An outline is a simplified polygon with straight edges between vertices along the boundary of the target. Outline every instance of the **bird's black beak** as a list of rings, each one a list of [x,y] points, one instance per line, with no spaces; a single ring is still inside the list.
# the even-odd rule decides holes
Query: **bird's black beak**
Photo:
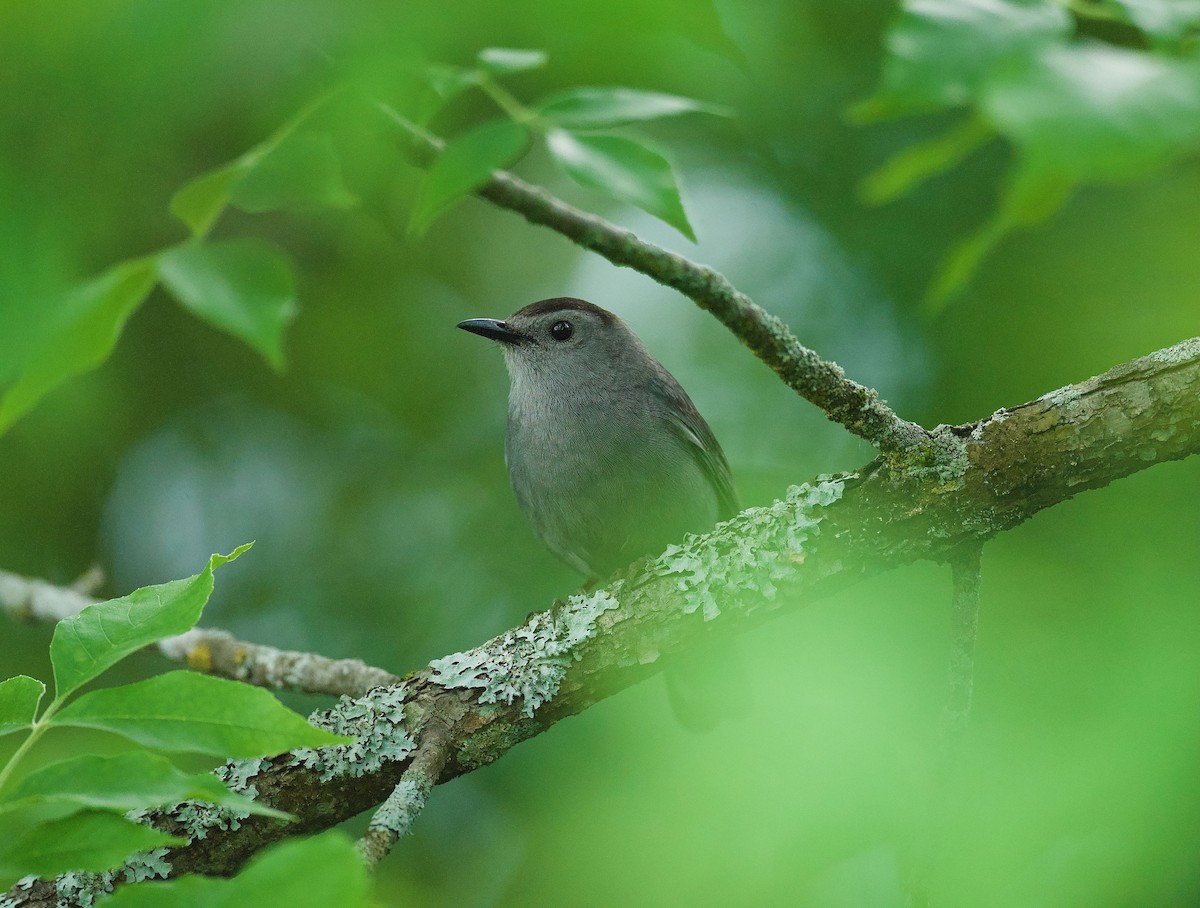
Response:
[[[518,345],[526,342],[531,339],[526,335],[511,328],[502,321],[488,318],[475,318],[460,322],[456,327],[492,340],[500,341],[512,345]]]

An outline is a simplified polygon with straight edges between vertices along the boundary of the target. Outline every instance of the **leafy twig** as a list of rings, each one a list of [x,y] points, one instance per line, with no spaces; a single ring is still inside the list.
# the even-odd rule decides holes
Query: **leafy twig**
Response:
[[[930,435],[921,427],[898,417],[874,391],[847,378],[838,364],[824,360],[799,342],[782,321],[757,305],[717,271],[641,239],[599,217],[574,208],[539,187],[532,186],[506,171],[496,171],[476,194],[535,223],[550,228],[617,265],[630,267],[686,295],[725,324],[745,345],[777,373],[784,382],[843,426],[888,453],[902,452],[927,443]],[[410,157],[421,167],[431,163],[444,146],[444,142],[384,105],[380,105],[402,130]]]
[[[317,654],[283,650],[238,640],[225,631],[214,629],[197,629],[157,643],[158,650],[170,660],[183,663],[194,670],[274,689],[289,689],[318,694],[360,696],[371,688],[395,683],[398,679],[395,675],[355,659],[331,659]],[[59,587],[41,580],[28,578],[0,570],[0,610],[15,618],[55,622],[78,613],[97,600],[70,587]]]

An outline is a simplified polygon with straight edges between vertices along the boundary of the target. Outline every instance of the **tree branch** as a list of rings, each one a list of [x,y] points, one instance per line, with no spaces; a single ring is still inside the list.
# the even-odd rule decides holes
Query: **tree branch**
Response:
[[[238,640],[225,631],[214,629],[195,629],[182,635],[160,641],[157,645],[159,652],[172,661],[183,663],[193,670],[243,681],[266,688],[296,690],[318,694],[360,696],[372,688],[395,683],[399,680],[395,675],[355,659],[331,659],[316,654],[284,650]],[[19,620],[38,620],[55,622],[74,615],[98,601],[74,588],[58,587],[41,580],[27,578],[0,570],[0,610]]]
[[[476,649],[439,659],[397,687],[382,688],[314,717],[319,725],[360,735],[356,745],[290,754],[228,766],[223,777],[299,818],[291,827],[256,815],[235,825],[214,821],[201,837],[173,810],[158,815],[157,824],[194,840],[167,853],[173,872],[231,873],[264,844],[286,835],[325,829],[385,800],[413,765],[417,740],[433,715],[458,716],[439,783],[489,763],[523,740],[660,670],[660,660],[711,634],[734,633],[886,570],[924,559],[945,560],[965,545],[975,545],[1075,495],[1159,463],[1200,453],[1200,338],[1195,338],[974,423],[935,430],[935,457],[880,458],[852,474],[821,478],[768,507],[752,508],[714,529],[631,569],[606,587],[542,613]],[[9,893],[14,905],[52,905],[57,897],[52,880]]]
[[[510,173],[499,170],[475,193],[500,207],[515,211],[531,223],[546,226],[621,267],[630,267],[667,286],[676,289],[719,320],[791,388],[824,411],[828,417],[887,453],[901,452],[927,444],[930,436],[922,427],[898,417],[874,391],[847,378],[841,368],[801,344],[782,321],[753,302],[718,271],[643,240],[601,218],[572,207],[541,188],[530,185]],[[381,107],[402,128],[411,158],[423,167],[435,158],[445,144],[390,108]]]

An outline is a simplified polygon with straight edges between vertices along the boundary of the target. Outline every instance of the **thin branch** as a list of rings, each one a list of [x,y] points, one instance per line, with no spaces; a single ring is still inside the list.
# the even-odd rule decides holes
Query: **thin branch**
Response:
[[[951,608],[951,632],[947,702],[944,721],[944,732],[948,751],[952,754],[968,723],[972,704],[974,676],[974,656],[978,624],[981,571],[980,565],[982,545],[972,542],[950,558],[953,589]]]
[[[167,659],[185,664],[194,670],[244,681],[261,687],[296,690],[318,694],[360,696],[372,688],[397,683],[397,676],[356,659],[333,659],[310,653],[288,651],[238,640],[227,632],[215,629],[195,629],[182,635],[161,641],[156,646]],[[59,587],[41,580],[27,578],[0,570],[0,610],[15,619],[55,622],[77,614],[88,606],[100,601],[71,587]]]
[[[425,806],[426,799],[441,776],[451,754],[459,722],[467,710],[459,703],[459,709],[452,711],[446,710],[432,715],[422,734],[416,751],[393,791],[375,813],[366,831],[357,844],[367,866],[374,868],[400,838],[409,833],[416,819]]]
[[[586,249],[594,251],[616,265],[631,268],[682,293],[718,319],[791,388],[824,411],[828,417],[887,453],[898,453],[927,445],[930,435],[921,427],[898,417],[874,391],[847,378],[841,367],[802,345],[782,321],[753,302],[718,271],[643,240],[597,216],[582,211],[505,171],[498,171],[475,193],[499,206],[520,214],[532,223],[551,228]],[[444,143],[391,109],[383,108],[403,130],[411,158],[420,165],[428,164],[444,147]]]
[[[165,855],[174,875],[192,872],[231,874],[264,845],[283,836],[325,829],[387,800],[408,770],[417,751],[405,733],[437,716],[459,716],[439,783],[493,762],[514,746],[569,716],[659,671],[659,655],[683,650],[706,635],[739,632],[876,574],[920,560],[944,560],[1080,493],[1160,463],[1200,453],[1200,338],[1195,338],[964,427],[943,427],[934,434],[941,453],[933,464],[913,467],[881,458],[851,475],[820,478],[767,508],[752,508],[588,595],[572,597],[566,606],[533,614],[526,623],[471,651],[436,660],[398,687],[378,689],[314,718],[320,724],[353,733],[354,721],[364,728],[356,745],[252,761],[241,768],[239,787],[298,817],[286,828],[264,817],[248,817],[235,829],[218,825]],[[10,891],[11,907],[57,903],[52,880]],[[174,833],[184,828],[174,814],[163,812],[156,822]]]

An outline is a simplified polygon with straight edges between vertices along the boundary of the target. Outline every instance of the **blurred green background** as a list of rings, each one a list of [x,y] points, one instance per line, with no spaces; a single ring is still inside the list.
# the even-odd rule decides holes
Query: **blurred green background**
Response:
[[[629,85],[729,104],[736,118],[686,117],[642,130],[674,160],[699,248],[644,214],[570,186],[536,154],[519,171],[572,200],[721,270],[813,347],[923,425],[973,420],[1200,332],[1200,166],[1194,157],[1129,186],[1083,191],[1044,225],[1004,241],[940,318],[921,316],[920,298],[950,244],[989,216],[1011,153],[997,141],[891,206],[861,205],[857,184],[896,151],[945,127],[940,115],[855,127],[844,112],[877,85],[891,3],[647,2],[273,3],[70,1],[0,7],[0,348],[82,278],[185,238],[166,206],[177,187],[261,141],[324,88],[347,77],[402,111],[413,102],[413,68],[423,60],[467,64],[483,46],[545,48],[550,66],[509,80],[521,98],[578,85]],[[968,906],[1168,906],[1200,904],[1200,557],[1200,460],[1162,465],[1043,514],[986,547],[974,717],[944,810],[935,808],[936,730],[945,690],[949,571],[919,564],[787,615],[744,637],[746,681],[730,665],[711,668],[748,689],[744,715],[706,736],[677,729],[657,679],[626,692],[520,746],[495,765],[443,786],[379,873],[379,901],[399,906],[780,904],[832,908],[901,906],[917,852],[931,855],[925,875],[940,904]],[[191,316],[159,290],[132,318],[108,362],[55,391],[0,439],[0,568],[67,583],[98,561],[111,594],[196,572],[209,554],[257,538],[254,551],[221,573],[205,621],[253,641],[363,659],[401,673],[482,641],[577,587],[580,578],[541,548],[516,509],[501,456],[507,382],[499,355],[453,325],[467,316],[504,316],[536,298],[579,295],[622,314],[688,390],[724,445],[745,504],[767,504],[791,483],[865,462],[872,452],[787,390],[713,320],[673,292],[579,252],[561,237],[470,199],[414,240],[404,230],[419,179],[384,126],[338,113],[329,127],[357,205],[341,210],[224,216],[213,237],[262,236],[294,258],[300,311],[286,338],[288,370],[277,375],[249,348]],[[0,674],[47,677],[50,628],[0,621]],[[483,98],[464,96],[433,123],[450,135],[493,113]],[[67,736],[44,744],[44,757],[107,742]],[[147,654],[113,680],[163,668]]]

